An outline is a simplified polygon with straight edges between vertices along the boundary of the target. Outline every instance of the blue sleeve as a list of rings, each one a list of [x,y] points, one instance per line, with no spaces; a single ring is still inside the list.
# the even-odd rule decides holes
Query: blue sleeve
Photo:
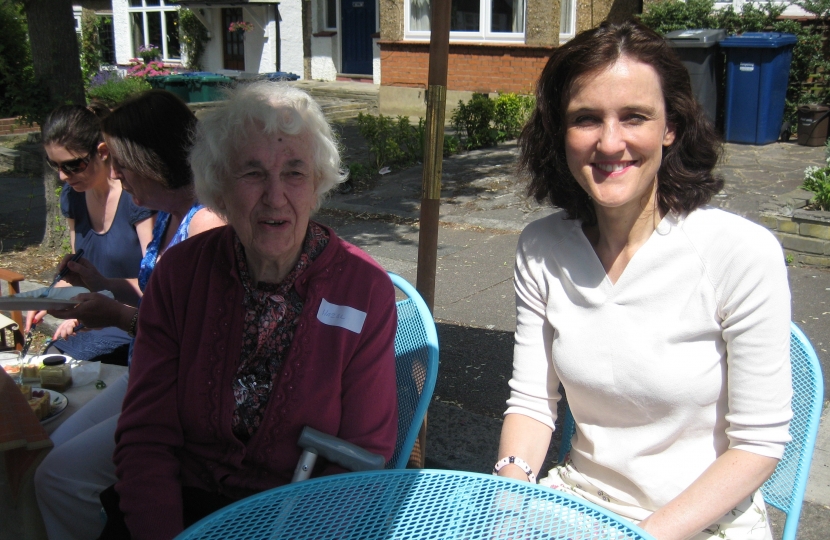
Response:
[[[73,202],[70,198],[72,193],[74,193],[73,189],[68,184],[64,183],[62,189],[60,196],[60,209],[63,216],[70,219],[75,219],[76,205],[71,204]]]
[[[123,191],[122,195],[125,194],[130,197],[129,206],[129,220],[130,224],[134,226],[138,223],[154,215],[157,211],[143,207],[135,205],[132,200],[131,196],[130,196]]]

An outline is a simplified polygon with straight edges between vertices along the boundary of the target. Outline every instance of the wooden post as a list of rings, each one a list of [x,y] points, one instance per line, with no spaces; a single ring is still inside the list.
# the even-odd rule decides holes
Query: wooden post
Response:
[[[427,97],[426,138],[424,150],[417,277],[416,287],[432,313],[434,307],[435,279],[437,260],[437,243],[443,157],[443,148],[451,4],[451,0],[432,0],[430,24],[431,30]],[[416,446],[413,450],[409,465],[424,468],[427,421],[425,417]]]

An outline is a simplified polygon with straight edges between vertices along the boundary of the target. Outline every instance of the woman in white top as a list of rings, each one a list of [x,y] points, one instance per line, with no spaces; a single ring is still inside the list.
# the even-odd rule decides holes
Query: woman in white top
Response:
[[[705,205],[724,183],[712,173],[722,150],[716,133],[692,95],[688,73],[663,38],[636,22],[606,24],[581,34],[553,53],[538,82],[536,110],[521,137],[521,166],[530,176],[529,194],[564,210],[528,225],[519,241],[515,273],[517,324],[511,391],[500,442],[498,474],[530,481],[542,466],[554,427],[561,383],[578,427],[566,465],[554,468],[540,483],[577,494],[634,521],[659,540],[720,538],[771,539],[760,486],[772,473],[788,441],[791,390],[789,358],[790,297],[782,251],[772,234],[747,220]]]

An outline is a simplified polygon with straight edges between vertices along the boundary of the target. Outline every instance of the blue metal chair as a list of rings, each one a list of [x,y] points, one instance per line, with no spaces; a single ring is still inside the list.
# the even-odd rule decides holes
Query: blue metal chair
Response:
[[[787,514],[782,540],[795,540],[801,510],[819,425],[823,400],[823,378],[820,364],[813,348],[806,336],[795,324],[791,323],[791,355],[793,394],[792,403],[793,415],[789,429],[792,441],[787,444],[784,455],[772,475],[761,488],[766,502]]]
[[[396,450],[386,468],[405,469],[433,394],[437,377],[439,350],[436,327],[432,315],[423,299],[416,289],[399,275],[389,272],[393,284],[408,297],[396,303],[398,322],[395,341],[396,373],[399,417]]]
[[[397,302],[397,327],[395,341],[396,379],[398,406],[398,427],[395,451],[389,462],[384,465],[388,469],[402,469],[406,467],[432,396],[437,378],[438,362],[438,344],[436,328],[431,313],[417,290],[401,277],[389,272],[393,284],[407,297]],[[366,471],[384,468],[383,458],[337,438],[305,426],[298,443],[303,450],[291,483],[308,480],[319,454],[351,471]]]
[[[790,423],[789,431],[792,439],[786,446],[784,455],[770,478],[762,485],[761,489],[766,502],[787,514],[782,540],[795,540],[803,499],[807,484],[809,471],[819,426],[823,399],[823,378],[820,364],[813,348],[806,336],[795,324],[791,322],[791,337],[790,352],[793,392],[792,403],[793,417]],[[559,464],[563,463],[571,447],[571,439],[575,431],[574,419],[568,406],[562,425],[562,441],[558,455]]]

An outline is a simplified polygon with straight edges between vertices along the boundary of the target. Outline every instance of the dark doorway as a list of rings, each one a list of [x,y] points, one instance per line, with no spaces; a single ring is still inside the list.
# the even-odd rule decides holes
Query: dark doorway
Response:
[[[223,69],[245,71],[244,48],[244,32],[233,32],[229,31],[229,27],[232,22],[243,21],[242,8],[222,8],[222,14],[223,36]]]
[[[341,26],[343,54],[342,65],[342,72],[348,74],[372,74],[373,45],[371,36],[376,33],[375,0],[342,0],[341,6],[342,22]]]

